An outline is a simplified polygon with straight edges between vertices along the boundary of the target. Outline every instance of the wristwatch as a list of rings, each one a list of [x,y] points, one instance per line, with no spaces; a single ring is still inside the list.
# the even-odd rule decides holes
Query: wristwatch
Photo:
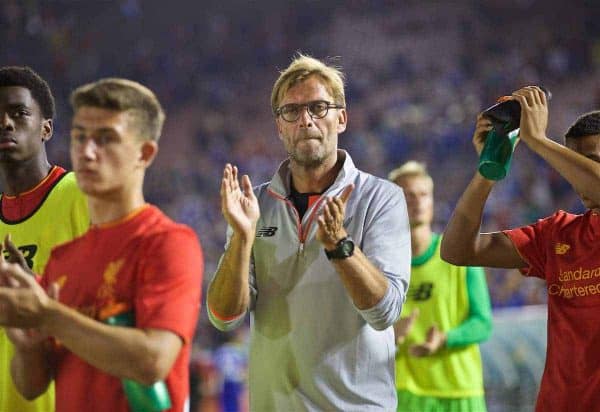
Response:
[[[334,250],[329,251],[325,249],[325,254],[329,260],[336,259],[344,259],[353,256],[355,246],[353,241],[350,236],[347,236],[338,241],[338,242]]]

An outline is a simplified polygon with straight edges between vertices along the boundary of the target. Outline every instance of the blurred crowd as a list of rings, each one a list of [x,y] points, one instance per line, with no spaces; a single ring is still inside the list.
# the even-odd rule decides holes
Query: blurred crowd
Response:
[[[65,0],[5,0],[0,3],[0,63],[31,66],[49,81],[57,98],[58,112],[53,142],[48,146],[51,160],[68,167],[69,90],[85,82],[107,76],[129,77],[155,90],[168,114],[158,159],[146,179],[147,200],[162,207],[171,217],[195,228],[202,242],[206,261],[205,284],[209,281],[223,248],[226,225],[220,213],[219,186],[224,163],[233,162],[257,184],[268,180],[285,153],[278,139],[269,102],[272,84],[296,51],[331,59],[347,73],[348,130],[341,136],[340,146],[350,151],[359,168],[382,177],[400,163],[413,158],[427,163],[435,182],[437,230],[442,230],[462,189],[475,170],[477,159],[470,142],[476,115],[499,97],[527,84],[542,84],[553,92],[548,135],[558,141],[577,115],[600,106],[600,25],[600,5],[584,0],[560,4],[538,0],[425,2],[380,0],[261,2],[236,0],[197,2],[145,0],[99,0],[80,2]],[[509,177],[500,183],[487,207],[486,229],[491,230],[531,222],[560,208],[577,213],[583,210],[571,188],[560,176],[524,147],[518,147]],[[545,303],[546,294],[543,285],[514,271],[487,270],[494,307]],[[203,307],[194,367],[219,369],[224,358],[207,351],[230,339],[208,325]]]

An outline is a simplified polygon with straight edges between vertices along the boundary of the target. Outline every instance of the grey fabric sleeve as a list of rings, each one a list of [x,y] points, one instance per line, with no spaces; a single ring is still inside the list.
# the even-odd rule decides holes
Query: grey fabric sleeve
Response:
[[[393,324],[399,316],[405,299],[410,279],[411,248],[410,239],[410,230],[405,199],[402,191],[396,186],[390,183],[384,190],[392,195],[387,197],[378,205],[374,205],[374,211],[365,229],[362,241],[361,249],[371,263],[381,270],[388,280],[388,288],[383,298],[374,307],[363,310],[357,309],[363,318],[376,330],[384,330]]]

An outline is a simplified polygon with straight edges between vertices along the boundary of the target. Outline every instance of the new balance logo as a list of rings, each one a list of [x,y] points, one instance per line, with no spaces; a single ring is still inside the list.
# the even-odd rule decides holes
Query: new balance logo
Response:
[[[423,301],[427,300],[431,297],[434,284],[429,282],[424,282],[418,285],[411,285],[407,294],[409,299],[417,301]]]
[[[32,244],[30,245],[26,245],[18,246],[18,250],[22,253],[24,259],[30,269],[33,269],[34,262],[33,259],[35,257],[38,248],[37,245]],[[8,260],[10,255],[8,251],[4,250],[3,252],[4,258]]]
[[[274,236],[278,228],[273,226],[266,226],[268,227],[263,227],[258,230],[256,236],[257,237],[270,237]]]
[[[556,243],[555,246],[555,254],[559,255],[563,255],[567,253],[570,248],[570,245],[563,243]]]

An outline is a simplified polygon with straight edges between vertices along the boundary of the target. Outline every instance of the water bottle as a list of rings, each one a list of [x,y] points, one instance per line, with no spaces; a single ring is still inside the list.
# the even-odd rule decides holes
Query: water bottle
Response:
[[[487,134],[483,149],[480,155],[478,169],[480,174],[487,179],[492,180],[501,180],[506,176],[509,170],[514,150],[518,137],[521,114],[521,108],[519,102],[515,100],[503,100],[486,109],[482,114],[491,120],[492,124],[492,129]],[[547,89],[540,87],[546,95],[548,101],[553,96]]]
[[[510,169],[512,154],[518,138],[518,128],[507,133],[501,124],[496,123],[490,131],[488,132],[484,146],[480,156],[478,168],[480,174],[487,179],[496,181],[504,178]]]
[[[168,389],[164,381],[160,381],[156,382],[152,385],[145,385],[129,379],[122,379],[121,382],[130,407],[133,412],[159,412],[171,408],[172,405]],[[135,326],[135,318],[133,312],[126,312],[108,318],[104,321],[108,324],[115,326]]]

